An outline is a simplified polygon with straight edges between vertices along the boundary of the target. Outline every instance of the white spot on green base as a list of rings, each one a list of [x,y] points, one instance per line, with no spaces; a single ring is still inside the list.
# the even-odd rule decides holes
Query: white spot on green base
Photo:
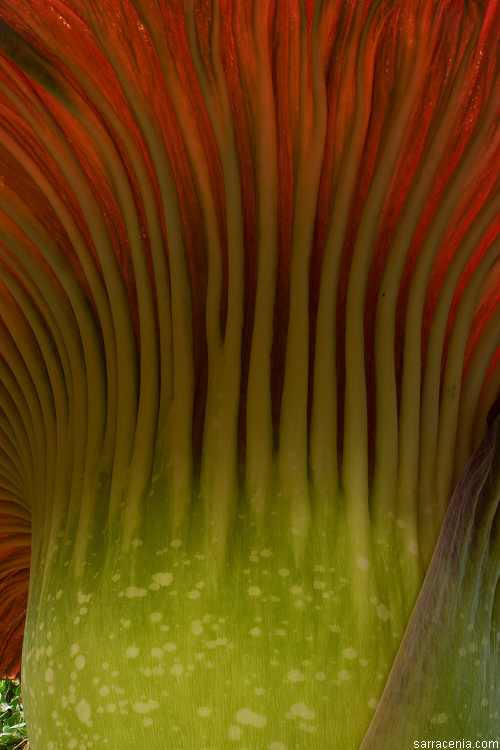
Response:
[[[201,706],[203,707],[198,707],[196,711],[198,716],[202,717],[203,718],[210,716],[212,712],[212,708],[205,706]]]
[[[350,648],[345,649],[343,652],[343,656],[348,659],[351,660],[355,659],[358,655],[358,653],[355,649],[350,647]]]
[[[314,710],[310,709],[303,703],[297,703],[292,705],[289,712],[285,715],[287,719],[296,719],[298,718],[306,720],[313,720],[316,718],[316,714]]]
[[[386,621],[391,617],[391,613],[385,605],[381,603],[379,603],[376,608],[377,614],[377,615],[382,621]]]
[[[153,581],[163,587],[169,586],[172,582],[173,578],[173,574],[169,572],[160,572],[153,575],[152,576]]]
[[[128,598],[138,598],[143,597],[147,595],[147,589],[143,588],[139,588],[135,586],[129,586],[125,591],[125,596]]]
[[[86,723],[90,722],[91,714],[91,706],[86,700],[82,699],[75,707],[76,714],[81,722]]]
[[[241,739],[241,728],[237,726],[233,725],[230,725],[228,731],[228,738],[231,740],[236,741]]]
[[[306,679],[304,674],[300,671],[295,669],[293,669],[288,672],[287,677],[288,681],[293,682],[300,682],[305,680]]]
[[[256,713],[252,711],[248,708],[244,708],[237,711],[236,716],[236,721],[241,724],[251,726],[258,728],[262,728],[266,726],[267,722],[267,717],[261,714]]]
[[[134,712],[141,714],[146,714],[158,708],[159,708],[159,704],[155,699],[151,699],[146,702],[142,701],[138,701],[132,704],[132,708]]]
[[[408,550],[412,556],[418,556],[419,554],[419,548],[418,541],[413,539],[408,544]]]

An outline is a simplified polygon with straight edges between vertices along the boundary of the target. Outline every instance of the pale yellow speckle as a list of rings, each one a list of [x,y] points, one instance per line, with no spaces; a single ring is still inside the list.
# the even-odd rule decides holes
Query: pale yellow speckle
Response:
[[[183,672],[183,666],[180,664],[176,664],[172,666],[170,670],[170,674],[177,677],[181,676]]]
[[[359,569],[364,570],[368,570],[370,566],[370,562],[369,561],[366,557],[360,556],[356,559],[356,564]]]
[[[163,649],[161,648],[152,648],[150,652],[151,657],[159,659],[163,657]]]
[[[237,711],[236,716],[236,721],[240,724],[251,726],[258,728],[262,728],[266,726],[267,722],[267,717],[264,715],[256,713],[252,711],[248,708],[244,708]]]
[[[448,717],[446,713],[443,712],[431,718],[431,723],[442,724],[446,723],[448,721]]]
[[[138,657],[139,653],[139,649],[135,646],[131,646],[126,649],[125,656],[128,659],[134,658]]]
[[[201,596],[201,592],[197,589],[195,589],[188,592],[187,597],[192,600],[199,598]]]
[[[278,574],[282,577],[287,577],[291,574],[290,573],[288,569],[281,568],[278,572]]]
[[[74,662],[75,664],[76,669],[81,670],[85,667],[86,661],[85,657],[81,655],[80,655],[76,657]]]
[[[261,629],[257,627],[253,628],[252,627],[249,631],[249,634],[255,637],[261,635]]]
[[[143,701],[138,701],[132,704],[132,708],[134,712],[141,714],[146,714],[154,710],[159,708],[159,703],[153,699],[149,699],[147,702]]]
[[[338,679],[342,680],[346,680],[350,679],[351,675],[350,674],[347,670],[340,670],[337,674]]]
[[[305,680],[305,675],[301,672],[299,670],[293,669],[288,672],[287,676],[287,680],[291,682],[300,682]]]
[[[379,603],[376,608],[377,614],[377,615],[382,621],[386,621],[391,617],[391,613],[385,605],[381,603]]]
[[[75,707],[75,711],[80,721],[87,724],[90,720],[91,716],[91,708],[90,704],[86,701],[82,699]]]
[[[139,588],[135,586],[131,586],[126,588],[125,593],[126,598],[139,598],[143,597],[147,595],[147,589],[143,588]]]
[[[201,706],[203,707],[199,707],[196,709],[197,715],[203,718],[210,716],[212,712],[212,708],[205,706]]]
[[[179,548],[182,544],[182,540],[178,539],[174,539],[170,544],[171,547],[174,548]]]
[[[48,684],[49,683],[53,682],[54,674],[54,673],[52,668],[47,668],[45,672],[45,680]]]
[[[314,720],[316,718],[316,714],[314,710],[310,709],[303,703],[297,703],[292,705],[289,712],[284,715],[288,719],[296,719],[298,718],[310,721]]]
[[[326,674],[323,672],[317,672],[315,675],[315,679],[319,681],[325,681],[326,679]]]
[[[355,659],[358,655],[358,651],[351,647],[350,647],[343,651],[343,656],[348,659],[351,660]]]
[[[165,587],[169,586],[173,580],[173,574],[169,572],[160,572],[153,575],[152,576],[153,581],[160,586]]]
[[[105,685],[103,685],[99,690],[99,692],[100,696],[104,697],[110,694],[110,690],[109,686]]]
[[[260,588],[256,586],[254,586],[249,588],[247,592],[250,596],[255,597],[260,596],[262,592]]]
[[[80,648],[78,644],[72,644],[70,648],[70,656],[72,657],[76,655],[79,651]]]
[[[163,650],[167,652],[172,652],[176,650],[177,649],[177,645],[173,642],[169,642],[163,645]]]
[[[377,700],[373,698],[368,700],[368,707],[374,710],[377,708],[378,704],[378,700]]]
[[[162,613],[160,612],[154,612],[150,614],[149,618],[151,622],[160,622],[163,617]]]
[[[228,736],[229,740],[231,740],[236,741],[241,739],[241,728],[237,726],[233,725],[230,725],[228,731]]]
[[[413,539],[409,541],[408,546],[408,550],[410,554],[414,556],[418,556],[419,554],[419,545],[417,540]]]

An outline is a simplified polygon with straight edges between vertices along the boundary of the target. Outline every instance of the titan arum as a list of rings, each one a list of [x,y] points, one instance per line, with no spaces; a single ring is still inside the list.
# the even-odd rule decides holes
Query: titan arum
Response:
[[[0,0],[0,672],[14,678],[22,666],[23,694],[31,750],[232,750],[404,750],[423,740],[494,740],[500,737],[500,423],[496,417],[500,380],[500,0]]]

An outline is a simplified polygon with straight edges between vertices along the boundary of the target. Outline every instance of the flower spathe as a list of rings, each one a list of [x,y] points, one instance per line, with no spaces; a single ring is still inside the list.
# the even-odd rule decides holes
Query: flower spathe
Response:
[[[283,0],[35,2],[0,2],[0,444],[2,515],[0,606],[9,613],[3,670],[18,671],[27,565],[27,521],[32,520],[31,577],[23,662],[26,714],[34,750],[91,742],[119,749],[132,740],[159,749],[178,747],[357,748],[369,727],[423,581],[456,481],[486,431],[486,413],[498,394],[500,172],[500,4],[495,0],[476,3],[397,0],[291,2]],[[482,680],[475,688],[481,710],[463,719],[464,732],[498,732],[498,693]],[[441,724],[422,712],[419,726],[439,733]],[[152,696],[144,696],[132,675],[149,678]]]

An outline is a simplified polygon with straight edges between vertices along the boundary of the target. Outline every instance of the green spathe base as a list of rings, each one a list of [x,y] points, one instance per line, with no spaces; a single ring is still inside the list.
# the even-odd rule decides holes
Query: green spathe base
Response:
[[[500,735],[499,669],[497,504],[499,495],[498,425],[493,428],[469,464],[450,505],[436,551],[415,609],[409,592],[417,587],[414,546],[401,519],[388,518],[383,533],[372,526],[368,557],[356,556],[358,533],[341,502],[330,516],[315,514],[300,556],[288,508],[276,505],[258,531],[243,498],[230,524],[221,560],[215,523],[205,523],[202,505],[193,505],[181,531],[160,524],[166,487],[158,482],[148,495],[148,512],[133,532],[127,522],[98,532],[98,516],[80,526],[90,531],[86,539],[54,531],[45,556],[37,562],[40,574],[32,578],[23,660],[26,717],[32,750],[119,749],[133,744],[153,750],[297,750],[397,750],[421,737],[449,740],[451,734],[480,740]],[[86,504],[93,511],[99,505],[95,497]]]
[[[175,537],[167,539],[158,527],[131,541],[127,554],[113,556],[114,544],[105,549],[94,539],[89,539],[88,562],[78,574],[72,565],[72,544],[62,544],[46,566],[44,590],[32,593],[24,651],[25,708],[32,750],[54,750],[107,747],[116,750],[133,745],[151,750],[279,750],[357,749],[369,724],[386,680],[403,631],[396,632],[389,607],[374,595],[361,609],[353,583],[361,575],[371,579],[373,571],[352,561],[345,535],[338,535],[335,548],[325,552],[328,529],[318,529],[300,565],[295,565],[288,533],[259,544],[242,518],[235,521],[231,542],[232,562],[221,568],[215,582],[209,578],[205,545]]]

